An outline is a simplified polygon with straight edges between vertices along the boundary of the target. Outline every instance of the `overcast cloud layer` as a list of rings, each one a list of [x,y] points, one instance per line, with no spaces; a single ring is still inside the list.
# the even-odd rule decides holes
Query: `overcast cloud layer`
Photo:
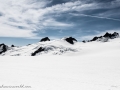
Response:
[[[12,37],[33,38],[37,38],[47,36],[49,36],[53,38],[60,38],[64,36],[71,36],[75,37],[79,39],[90,35],[95,35],[108,31],[118,31],[119,33],[120,27],[120,0],[0,0],[0,37]]]

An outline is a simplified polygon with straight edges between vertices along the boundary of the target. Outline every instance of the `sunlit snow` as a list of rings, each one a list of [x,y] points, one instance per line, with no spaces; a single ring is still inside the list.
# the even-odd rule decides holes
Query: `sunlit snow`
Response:
[[[89,42],[87,43],[77,42],[73,45],[70,44],[62,40],[56,40],[48,42],[44,42],[40,43],[32,44],[28,46],[20,47],[14,47],[13,50],[8,51],[4,54],[8,55],[16,55],[18,54],[22,56],[26,55],[30,55],[30,53],[39,47],[45,47],[48,49],[44,52],[38,53],[36,57],[27,56],[25,57],[1,57],[0,62],[0,86],[3,85],[7,85],[5,86],[11,85],[13,86],[22,84],[27,86],[31,86],[31,88],[19,88],[19,90],[120,90],[120,42],[120,38],[116,38],[118,39],[110,40],[107,42]],[[4,89],[7,90],[13,90],[13,88],[7,88],[9,89]],[[59,51],[62,50],[64,51],[64,53]],[[55,53],[59,53],[56,56]]]

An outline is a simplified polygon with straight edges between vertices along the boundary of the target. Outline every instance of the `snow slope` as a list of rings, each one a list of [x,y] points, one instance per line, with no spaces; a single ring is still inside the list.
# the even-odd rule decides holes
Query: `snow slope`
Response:
[[[57,47],[71,48],[78,51],[75,52],[69,51],[65,53],[62,55],[53,55],[54,51],[55,50],[51,51],[48,50],[49,53],[47,55],[43,53],[38,57],[28,57],[30,56],[22,57],[1,57],[0,59],[0,87],[2,86],[1,85],[8,86],[18,86],[20,85],[31,86],[31,88],[15,88],[15,90],[120,90],[120,42],[120,38],[116,38],[118,39],[111,40],[108,42],[102,43],[104,42],[99,42],[81,43],[79,42],[74,45],[71,45],[66,42],[62,41],[55,41],[39,43],[30,45],[31,46],[26,46],[18,48],[16,47],[12,49],[17,51],[12,52],[12,50],[5,53],[7,55],[13,55],[17,54],[18,50],[20,55],[30,55],[29,51],[30,52],[36,48],[32,48],[34,47],[38,48],[37,47],[42,45],[45,47],[53,46],[53,44],[55,49]],[[6,90],[13,90],[13,88],[3,88]],[[57,53],[59,50],[59,48],[57,48],[56,51]],[[64,43],[59,43],[59,42],[63,42]],[[0,89],[3,90],[1,87]]]
[[[91,54],[95,53],[94,54],[98,53],[111,52],[111,48],[113,50],[112,53],[115,49],[116,50],[119,52],[119,44],[120,38],[115,38],[117,39],[109,39],[109,41],[107,42],[96,41],[84,43],[80,42],[75,42],[75,44],[73,44],[73,45],[62,39],[60,40],[56,40],[43,42],[39,42],[34,44],[29,45],[20,47],[9,47],[9,50],[8,48],[7,52],[0,54],[2,56],[31,56],[32,54],[33,53],[37,51],[39,51],[38,49],[42,50],[40,49],[43,48],[44,50],[40,52],[38,52],[34,55],[36,56],[47,55],[76,55]]]
[[[42,52],[36,54],[36,56],[45,54],[46,55],[57,55],[55,54],[60,55],[66,52],[75,52],[79,50],[80,49],[77,50],[76,46],[71,44],[70,44],[64,40],[62,39],[60,40],[56,40],[43,42],[39,42],[34,44],[29,45],[20,47],[11,47],[11,49],[10,49],[6,52],[0,55],[3,56],[32,56],[30,55],[41,47],[45,48],[46,49]]]

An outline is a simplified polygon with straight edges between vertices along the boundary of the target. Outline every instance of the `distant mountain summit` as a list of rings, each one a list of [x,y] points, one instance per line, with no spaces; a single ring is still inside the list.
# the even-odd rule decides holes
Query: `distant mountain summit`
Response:
[[[119,33],[115,32],[112,34],[107,32],[103,37],[111,39],[118,38],[119,37]]]
[[[73,44],[78,41],[74,38],[72,37],[66,37],[68,38],[64,38],[64,40],[71,44]]]
[[[42,42],[49,41],[51,40],[47,37],[43,38],[39,41]]]
[[[99,41],[106,42],[110,39],[118,38],[119,37],[119,33],[115,32],[113,34],[106,32],[105,35],[97,37],[96,35],[92,40],[90,40],[84,41],[86,40],[82,41],[85,43],[86,42]]]

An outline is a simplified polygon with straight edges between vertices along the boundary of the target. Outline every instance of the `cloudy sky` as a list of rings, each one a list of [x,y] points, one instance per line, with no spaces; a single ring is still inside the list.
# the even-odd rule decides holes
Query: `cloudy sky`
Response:
[[[42,37],[46,37],[47,36],[51,39],[60,39],[67,36],[71,36],[76,38],[79,41],[86,39],[91,38],[96,35],[100,35],[103,34],[108,31],[109,32],[113,32],[115,31],[120,32],[120,0],[0,0],[0,43],[4,43],[9,45],[13,44],[18,45],[26,45],[30,43],[34,43],[39,41]]]

